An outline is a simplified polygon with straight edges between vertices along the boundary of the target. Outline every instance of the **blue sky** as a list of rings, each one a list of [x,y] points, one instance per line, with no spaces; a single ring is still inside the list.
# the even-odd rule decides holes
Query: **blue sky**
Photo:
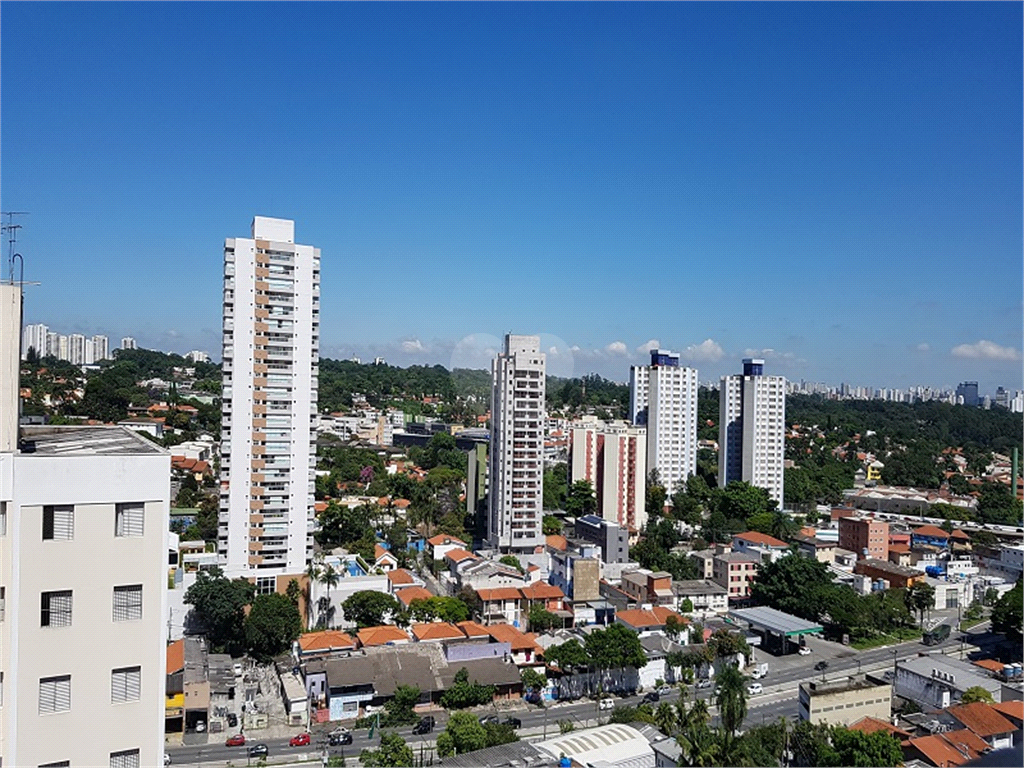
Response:
[[[26,260],[26,322],[46,322],[54,331],[134,335],[144,347],[219,352],[222,239],[247,235],[253,214],[294,218],[297,240],[322,248],[322,355],[383,355],[390,363],[480,364],[506,331],[543,334],[556,374],[596,372],[621,381],[651,342],[682,352],[706,380],[738,369],[740,357],[755,351],[768,358],[770,371],[808,380],[894,386],[980,380],[982,390],[1022,387],[1022,110],[1022,7],[1020,3],[510,4],[54,4],[4,3],[0,9],[0,207],[25,211],[18,245]]]

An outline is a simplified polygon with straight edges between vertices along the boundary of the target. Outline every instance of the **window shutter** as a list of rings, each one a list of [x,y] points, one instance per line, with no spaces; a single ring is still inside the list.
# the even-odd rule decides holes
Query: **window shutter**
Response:
[[[116,525],[115,536],[120,537],[140,537],[144,535],[144,504],[118,504],[116,508]]]
[[[71,706],[71,675],[57,677],[45,678],[40,679],[39,698],[39,714],[45,714],[70,710]]]

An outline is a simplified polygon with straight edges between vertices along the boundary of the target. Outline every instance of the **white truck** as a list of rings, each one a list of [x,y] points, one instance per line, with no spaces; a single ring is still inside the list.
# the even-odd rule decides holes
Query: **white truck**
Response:
[[[761,679],[767,676],[769,668],[768,662],[763,662],[761,663],[753,664],[752,667],[751,676],[755,679]]]

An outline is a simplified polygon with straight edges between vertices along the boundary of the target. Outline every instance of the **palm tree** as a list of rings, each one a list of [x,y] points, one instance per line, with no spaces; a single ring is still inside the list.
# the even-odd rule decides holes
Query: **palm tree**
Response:
[[[676,737],[677,741],[681,748],[683,761],[688,766],[704,767],[717,765],[721,747],[714,733],[705,724],[691,725]]]
[[[654,714],[655,725],[666,735],[671,737],[678,727],[677,713],[673,705],[667,702],[661,702],[657,708]]]
[[[324,567],[320,573],[320,582],[326,586],[327,590],[326,602],[327,606],[327,619],[329,627],[333,627],[333,620],[334,611],[330,597],[331,588],[337,586],[340,580],[340,576],[333,566],[328,564]]]
[[[719,709],[723,726],[726,732],[727,738],[731,739],[741,727],[747,713],[745,678],[736,666],[726,665],[718,677],[719,690],[716,696],[716,703]]]
[[[320,562],[312,559],[305,569],[306,582],[304,590],[304,598],[306,614],[306,625],[308,628],[312,621],[312,614],[313,610],[312,599],[312,584],[320,580]]]

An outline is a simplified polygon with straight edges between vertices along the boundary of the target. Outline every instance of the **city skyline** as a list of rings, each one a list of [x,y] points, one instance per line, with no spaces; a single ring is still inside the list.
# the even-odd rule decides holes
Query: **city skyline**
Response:
[[[3,210],[25,210],[17,245],[26,262],[26,324],[44,322],[76,334],[136,337],[141,346],[172,351],[219,350],[222,233],[257,215],[295,219],[299,241],[318,243],[324,255],[323,356],[487,369],[507,330],[540,335],[551,375],[597,374],[622,382],[653,346],[674,350],[708,382],[735,370],[743,357],[760,357],[785,378],[898,387],[980,381],[982,391],[1021,389],[1021,7],[1011,4],[462,6],[39,6],[3,6]],[[270,23],[293,58],[224,52],[223,36],[258,36]],[[225,116],[241,101],[300,115],[286,131]],[[255,183],[267,169],[302,179],[292,190]],[[55,46],[68,57],[45,56]]]

